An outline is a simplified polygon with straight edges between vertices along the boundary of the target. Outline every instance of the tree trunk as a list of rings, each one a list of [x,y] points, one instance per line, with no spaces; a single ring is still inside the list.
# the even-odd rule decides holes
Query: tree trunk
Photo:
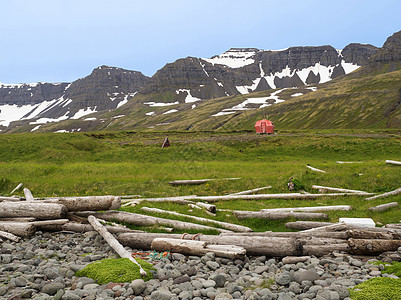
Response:
[[[88,210],[92,211],[109,210],[116,209],[120,208],[121,204],[121,198],[113,196],[92,196],[88,197],[74,197],[62,198],[48,199],[40,201],[42,203],[56,203],[65,205],[69,211],[81,211]]]
[[[390,164],[401,165],[401,162],[397,161],[390,160],[386,160],[385,163]]]
[[[244,195],[251,194],[264,189],[269,189],[273,187],[271,186],[268,186],[264,187],[248,190],[240,192],[229,194],[232,195]]]
[[[27,222],[0,222],[0,229],[1,231],[5,231],[13,234],[17,236],[23,236],[21,237],[31,236],[35,234],[36,229],[34,224]]]
[[[302,232],[256,232],[240,233],[236,232],[230,233],[222,233],[218,236],[250,236],[248,237],[258,236],[262,237],[266,236],[273,237],[302,238],[309,237],[330,238],[337,239],[342,239],[346,240],[349,237],[347,232],[328,232],[322,231],[310,232],[304,232],[300,231]]]
[[[146,276],[147,274],[146,272],[140,265],[124,247],[116,240],[112,234],[108,232],[106,228],[93,216],[88,216],[88,220],[89,222],[92,226],[106,241],[110,246],[110,247],[114,249],[119,256],[123,258],[127,258],[139,267],[140,273],[142,276]]]
[[[352,238],[348,240],[348,245],[349,247],[348,252],[352,254],[363,255],[377,255],[389,251],[396,251],[401,245],[401,240],[387,240],[365,239],[352,239]]]
[[[313,171],[324,173],[325,173],[327,172],[322,170],[309,166],[309,165],[306,167]]]
[[[321,219],[328,218],[327,214],[321,213],[314,213],[292,212],[293,211],[285,212],[268,212],[262,211],[258,212],[246,211],[233,211],[233,214],[239,219],[255,218],[273,220],[280,220],[288,218],[293,218],[306,220],[315,219]]]
[[[390,202],[392,203],[388,203],[380,205],[374,207],[370,207],[369,210],[372,211],[379,212],[384,211],[397,206],[399,205],[398,202]]]
[[[50,225],[42,225],[40,228],[45,231],[66,231],[82,233],[92,231],[94,231],[94,228],[89,224],[82,224],[73,222],[69,222],[62,225],[58,224],[58,225],[54,224]],[[133,233],[138,232],[142,233],[145,231],[136,230],[132,230],[126,227],[120,226],[111,226],[105,225],[107,226],[104,226],[109,232],[114,234],[125,233]]]
[[[147,212],[165,213],[177,216],[190,218],[196,221],[201,222],[207,222],[211,223],[216,224],[222,227],[233,231],[242,232],[251,232],[252,230],[251,228],[239,225],[223,222],[218,221],[210,219],[203,218],[195,216],[187,215],[171,211],[167,211],[155,208],[142,207],[141,209]]]
[[[363,191],[348,189],[337,188],[321,186],[316,185],[312,185],[313,190],[314,189],[318,189],[320,193],[321,192],[325,192],[328,191],[333,192],[337,192],[354,193],[358,193],[367,194],[367,192]]]
[[[299,212],[307,212],[328,211],[333,211],[335,210],[348,211],[352,209],[352,207],[348,205],[336,205],[332,206],[324,206],[306,207],[286,208],[265,209],[260,210],[263,212],[292,212],[290,211]]]
[[[343,252],[347,252],[348,248],[348,244],[346,242],[344,243],[335,244],[327,245],[304,245],[303,248],[303,255],[311,255],[320,257],[331,253],[334,251]]]
[[[392,196],[396,195],[401,194],[401,187],[393,191],[378,195],[371,197],[365,198],[365,200],[373,200],[379,198]]]
[[[241,178],[224,178],[222,179],[209,179],[191,180],[178,180],[169,182],[169,184],[174,185],[196,185],[203,184],[210,181],[221,180],[237,180]]]
[[[66,215],[67,209],[64,205],[60,204],[52,203],[41,203],[37,201],[33,202],[27,202],[0,202],[0,218],[27,217],[34,217],[38,219],[57,219],[62,218]]]
[[[178,221],[169,219],[165,219],[151,216],[138,214],[119,211],[109,211],[104,213],[82,212],[76,214],[83,216],[92,214],[99,218],[106,220],[113,220],[121,222],[125,222],[131,224],[141,226],[152,226],[159,225],[168,226],[179,229],[186,230],[194,229],[195,230],[215,230],[221,232],[231,232],[228,230],[213,227],[186,222]]]
[[[401,231],[399,232],[381,232],[369,231],[369,229],[364,230],[362,229],[349,229],[351,230],[347,230],[347,235],[348,233],[349,238],[358,239],[379,239],[384,240],[382,239],[389,240],[401,240]]]
[[[15,202],[20,201],[23,199],[19,197],[4,197],[0,196],[0,202],[2,201],[6,201]]]
[[[197,205],[204,208],[208,211],[212,213],[216,213],[216,206],[208,203],[198,202],[196,202],[196,206]]]
[[[206,242],[201,241],[189,240],[176,239],[166,238],[155,238],[151,244],[151,248],[156,251],[167,251],[176,252],[188,255],[202,256],[208,252],[213,252],[216,256],[223,257],[231,259],[243,258],[247,252],[244,248],[232,245],[211,245]]]
[[[13,234],[8,232],[0,231],[0,238],[3,238],[10,240],[14,242],[18,242],[20,239],[19,237]],[[0,240],[1,242],[1,239]]]
[[[28,188],[24,188],[23,190],[25,197],[26,201],[31,202],[31,201],[35,201],[35,200],[31,192]]]
[[[304,230],[321,227],[329,225],[333,225],[334,223],[327,222],[323,222],[305,221],[297,221],[295,222],[287,222],[285,225],[286,228],[300,230]]]
[[[36,221],[36,218],[32,217],[19,217],[21,218],[15,217],[17,218],[0,218],[0,221],[5,222],[31,222]]]

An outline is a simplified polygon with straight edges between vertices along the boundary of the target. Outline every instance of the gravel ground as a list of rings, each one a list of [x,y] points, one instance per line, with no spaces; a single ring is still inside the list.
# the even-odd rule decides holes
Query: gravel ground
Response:
[[[56,233],[46,233],[38,232],[32,237],[24,238],[19,243],[4,241],[0,244],[0,299],[61,299],[65,300],[86,299],[104,299],[165,300],[190,299],[194,300],[207,299],[275,299],[280,300],[303,299],[331,300],[350,299],[348,289],[371,278],[381,276],[397,277],[393,275],[381,274],[382,265],[377,266],[351,256],[338,254],[319,258],[309,257],[306,262],[294,264],[285,264],[279,259],[260,257],[247,257],[243,260],[232,260],[215,257],[212,252],[200,257],[183,255],[175,253],[166,258],[153,261],[155,266],[154,279],[145,283],[141,278],[129,283],[98,285],[92,279],[84,277],[75,277],[74,273],[89,263],[105,258],[115,258],[116,254],[95,231],[82,234]],[[134,253],[139,250],[128,249]]]

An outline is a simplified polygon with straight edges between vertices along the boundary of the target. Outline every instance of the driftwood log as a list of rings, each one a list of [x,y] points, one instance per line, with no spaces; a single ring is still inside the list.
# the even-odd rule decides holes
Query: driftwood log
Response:
[[[2,201],[4,202],[0,202],[0,218],[27,217],[34,217],[38,219],[58,219],[62,218],[66,215],[67,209],[65,205],[54,203],[41,203],[37,201],[31,202],[22,201],[18,202],[6,202]]]
[[[401,194],[401,187],[393,191],[389,192],[374,196],[366,198],[364,199],[366,200],[373,200],[379,198],[387,197],[396,195]]]
[[[167,251],[176,252],[188,255],[202,256],[208,252],[213,252],[216,256],[223,257],[231,259],[243,258],[246,254],[246,250],[242,247],[237,246],[233,245],[212,245],[203,241],[189,240],[166,238],[155,238],[151,243],[151,248],[156,251]]]
[[[23,183],[20,183],[10,192],[11,196],[12,194],[23,186]]]
[[[197,185],[206,183],[210,181],[223,180],[238,180],[242,178],[224,178],[222,179],[208,179],[190,180],[182,180],[170,181],[169,184],[174,185]]]
[[[288,218],[292,218],[305,220],[318,219],[327,219],[328,215],[323,213],[297,212],[287,211],[289,212],[271,212],[261,211],[257,212],[249,211],[233,211],[233,214],[239,219],[255,218],[273,220],[280,220]]]
[[[215,230],[221,232],[231,232],[228,230],[213,227],[186,222],[179,221],[138,214],[119,211],[109,211],[104,213],[82,212],[77,212],[78,215],[82,216],[86,216],[92,214],[97,217],[106,220],[111,221],[116,220],[114,221],[124,222],[130,224],[142,226],[152,226],[159,225],[170,226],[177,229],[188,230],[192,229],[197,230]]]
[[[121,198],[114,196],[92,196],[88,197],[72,197],[58,198],[42,200],[39,202],[44,203],[53,203],[62,204],[66,206],[69,211],[84,211],[89,210],[93,211],[106,210],[118,209],[121,205]]]
[[[13,241],[13,242],[17,242],[21,239],[19,237],[11,233],[3,231],[0,231],[0,238],[1,238],[7,239]],[[0,240],[1,242],[1,239]]]
[[[401,162],[399,161],[389,160],[387,160],[384,162],[388,164],[401,165]]]
[[[387,210],[394,207],[396,207],[400,204],[397,202],[390,202],[392,203],[388,203],[380,205],[374,207],[370,207],[369,210],[372,211],[379,212]]]
[[[232,231],[243,232],[250,232],[253,230],[252,229],[248,227],[230,223],[217,221],[216,220],[208,219],[200,217],[189,215],[187,215],[171,211],[161,210],[163,209],[152,208],[146,207],[142,207],[141,210],[143,210],[147,212],[156,213],[163,213],[170,214],[175,216],[186,217],[195,220],[199,222],[206,222],[216,224],[222,227]]]
[[[69,222],[62,225],[57,225],[53,224],[49,225],[44,225],[40,226],[41,231],[42,230],[49,231],[64,231],[82,233],[92,231],[94,231],[94,228],[89,224],[84,224],[73,222]],[[111,226],[108,225],[104,226],[109,232],[114,234],[125,233],[143,232],[145,231],[136,230],[132,230],[126,227],[122,226]]]
[[[307,164],[307,168],[308,168],[313,171],[317,172],[326,173],[326,171],[315,168],[308,165]]]
[[[0,230],[3,231],[8,232],[17,236],[24,237],[33,235],[35,233],[36,229],[35,225],[31,223],[27,222],[0,222]]]
[[[141,266],[124,247],[116,240],[112,234],[108,232],[106,228],[93,216],[88,216],[88,221],[92,226],[105,240],[110,246],[110,247],[114,249],[119,256],[123,258],[127,258],[139,267],[140,273],[142,276],[146,276],[147,274],[146,272]]]
[[[257,192],[261,190],[272,188],[272,186],[267,186],[265,187],[257,188],[253,189],[240,192],[234,193],[229,194],[231,195],[244,195],[251,194]]]
[[[196,205],[200,207],[204,208],[208,211],[212,213],[216,213],[216,206],[208,203],[200,202],[196,202]]]
[[[332,206],[324,206],[306,207],[286,208],[263,209],[260,211],[267,212],[289,212],[293,211],[302,212],[307,212],[328,211],[333,211],[335,210],[348,211],[352,209],[352,207],[348,205],[336,205]]]
[[[352,239],[352,238],[348,240],[348,245],[349,247],[348,252],[352,254],[365,255],[377,255],[389,251],[396,251],[401,245],[401,240],[388,240],[366,239]]]
[[[285,225],[286,228],[298,230],[306,230],[314,228],[323,227],[323,226],[332,225],[336,223],[324,222],[305,221],[296,221],[294,222],[287,222]]]
[[[358,193],[367,194],[367,192],[363,191],[348,189],[337,188],[321,186],[316,185],[312,185],[313,190],[314,189],[318,189],[320,193],[321,192],[327,192],[325,191],[336,192],[353,193]]]
[[[0,196],[0,202],[3,201],[20,201],[24,199],[20,197],[6,197]]]
[[[35,200],[31,192],[28,188],[24,188],[23,190],[25,197],[26,201],[35,201]]]

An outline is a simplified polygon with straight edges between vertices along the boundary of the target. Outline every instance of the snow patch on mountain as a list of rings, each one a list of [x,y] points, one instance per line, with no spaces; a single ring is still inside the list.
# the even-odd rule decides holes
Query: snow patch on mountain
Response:
[[[231,68],[239,68],[253,63],[256,61],[252,57],[260,50],[256,49],[247,49],[233,48],[219,55],[214,56],[208,59],[202,59],[212,64],[217,64],[224,65]]]
[[[96,105],[93,109],[89,107],[84,109],[79,109],[71,119],[78,119],[84,116],[92,113],[97,112],[96,109],[97,108]]]
[[[192,96],[190,90],[188,89],[180,89],[176,90],[176,92],[177,95],[183,92],[186,93],[187,93],[187,95],[184,102],[187,103],[192,103],[194,102],[201,101],[201,99],[196,97]]]

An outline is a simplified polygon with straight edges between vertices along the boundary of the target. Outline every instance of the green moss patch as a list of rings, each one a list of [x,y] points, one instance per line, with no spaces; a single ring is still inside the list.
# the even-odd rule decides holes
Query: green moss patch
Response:
[[[139,267],[127,258],[120,258],[118,259],[106,259],[94,262],[88,265],[81,270],[75,273],[75,276],[82,277],[88,277],[93,279],[99,284],[106,284],[110,282],[119,283],[130,282],[136,279],[142,279],[145,281],[149,280],[153,278],[153,276],[150,270],[154,270],[153,266],[149,263],[138,258],[137,261],[147,273],[147,277],[142,277],[139,271]]]
[[[350,290],[350,298],[354,300],[401,300],[401,279],[396,279],[384,277],[379,277],[370,279],[356,286]]]

